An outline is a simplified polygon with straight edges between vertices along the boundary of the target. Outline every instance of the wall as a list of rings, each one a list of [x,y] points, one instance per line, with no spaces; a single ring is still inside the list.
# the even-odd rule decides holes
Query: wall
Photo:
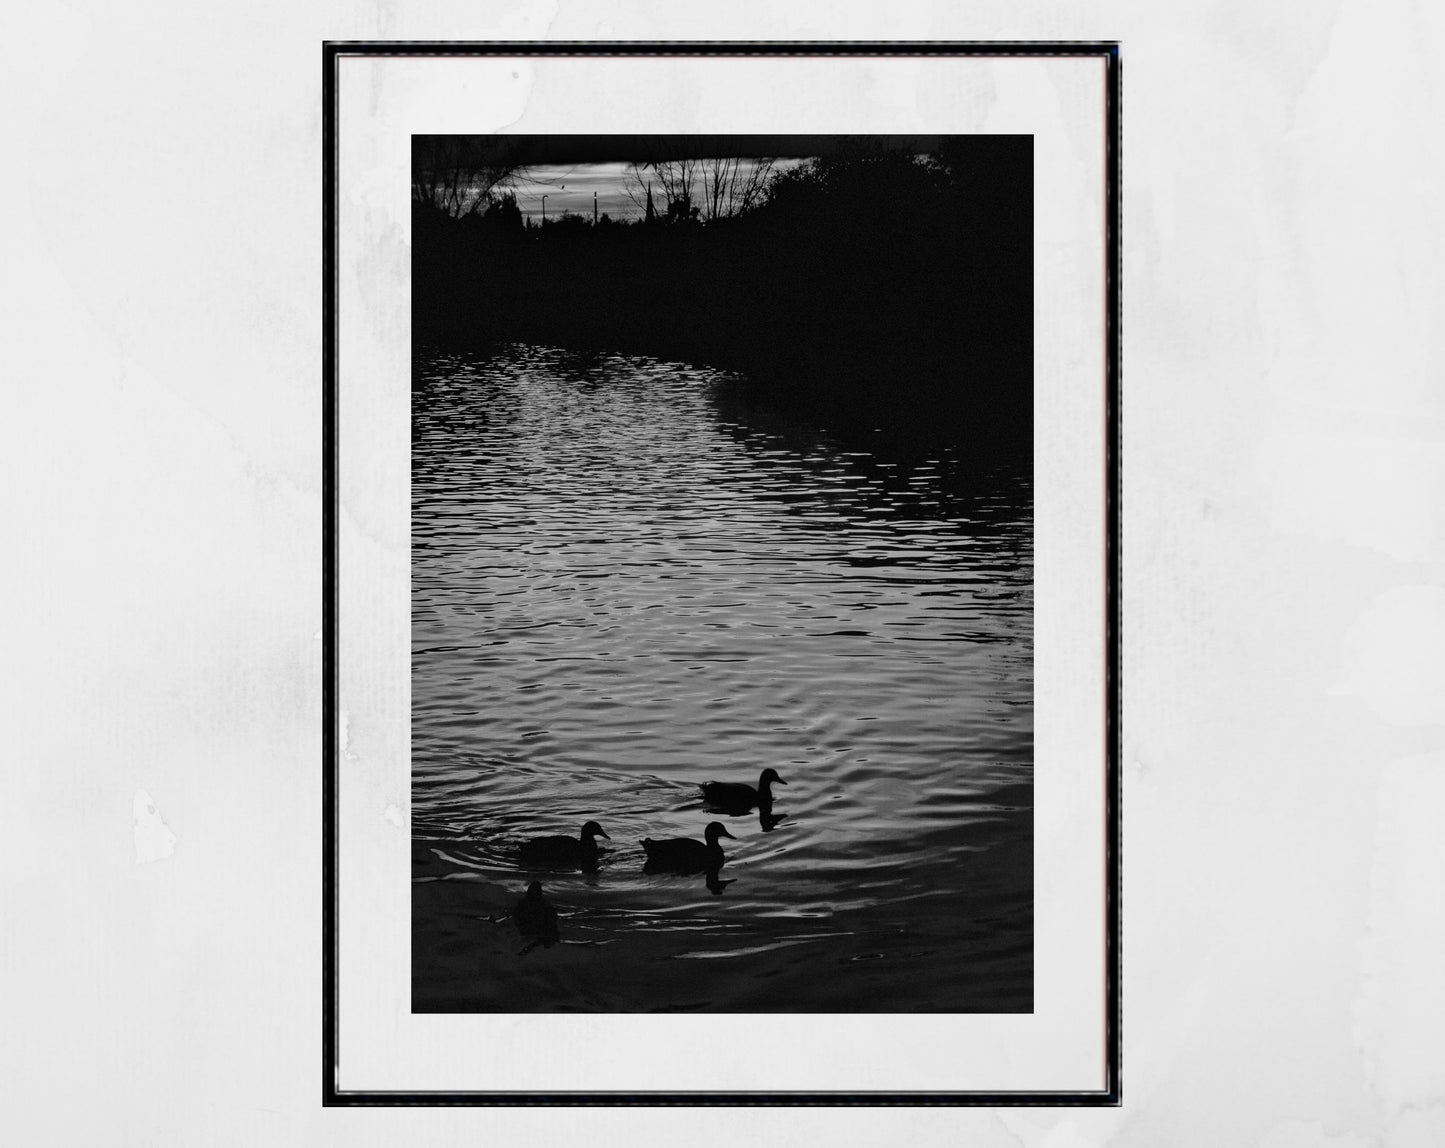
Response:
[[[869,1144],[905,1135],[982,1145],[1421,1145],[1445,1142],[1442,846],[1445,419],[1441,196],[1442,10],[1392,0],[1240,3],[893,5],[886,23],[865,3],[762,5],[634,18],[626,6],[432,3],[364,6],[77,4],[6,12],[1,193],[10,225],[2,283],[7,600],[3,636],[7,733],[0,1045],[9,1124],[26,1144],[354,1144],[560,1140]],[[324,38],[1110,38],[1125,44],[1125,1098],[1107,1111],[323,1111],[319,1106],[320,41]]]

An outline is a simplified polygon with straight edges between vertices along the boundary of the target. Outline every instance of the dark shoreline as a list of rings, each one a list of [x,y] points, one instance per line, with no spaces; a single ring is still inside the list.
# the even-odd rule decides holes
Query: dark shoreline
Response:
[[[513,343],[561,347],[584,353],[624,353],[711,366],[747,375],[760,398],[773,405],[827,413],[841,423],[906,426],[911,436],[938,432],[1013,452],[1033,440],[1032,149],[1027,136],[955,140],[931,166],[910,156],[885,154],[825,163],[775,181],[765,204],[748,214],[704,223],[686,216],[632,224],[567,216],[541,227],[527,226],[505,200],[483,213],[454,218],[420,204],[413,211],[413,344],[473,352]]]

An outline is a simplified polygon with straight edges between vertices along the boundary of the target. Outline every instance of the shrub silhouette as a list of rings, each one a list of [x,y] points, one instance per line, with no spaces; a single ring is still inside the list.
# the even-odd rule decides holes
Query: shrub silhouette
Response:
[[[745,371],[776,399],[815,400],[868,417],[948,419],[991,437],[1017,441],[1032,432],[1032,149],[1029,137],[953,137],[929,157],[866,149],[814,161],[774,175],[765,194],[739,215],[703,221],[687,197],[670,200],[653,225],[571,216],[526,229],[510,196],[460,221],[421,202],[414,205],[414,334],[419,343],[475,347],[516,340],[700,361]]]

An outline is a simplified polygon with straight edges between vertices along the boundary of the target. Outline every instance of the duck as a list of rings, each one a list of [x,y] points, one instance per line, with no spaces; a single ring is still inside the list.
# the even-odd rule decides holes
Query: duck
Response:
[[[681,873],[707,872],[715,874],[727,860],[717,840],[721,837],[735,838],[722,823],[714,821],[707,825],[705,831],[705,843],[690,839],[673,839],[658,841],[643,839],[641,843],[647,858],[645,868],[650,871],[663,871]]]
[[[744,783],[729,783],[710,781],[698,786],[707,805],[729,812],[744,813],[756,806],[761,809],[770,809],[773,798],[771,784],[787,785],[774,768],[768,767],[761,772],[756,789]]]
[[[561,835],[538,837],[523,843],[519,849],[519,857],[524,864],[548,867],[596,869],[600,850],[594,838],[599,837],[611,839],[596,821],[589,820],[582,827],[579,839]]]
[[[525,896],[515,904],[511,914],[512,920],[520,932],[544,944],[556,942],[559,936],[557,911],[545,897],[541,883],[534,880],[529,885]]]

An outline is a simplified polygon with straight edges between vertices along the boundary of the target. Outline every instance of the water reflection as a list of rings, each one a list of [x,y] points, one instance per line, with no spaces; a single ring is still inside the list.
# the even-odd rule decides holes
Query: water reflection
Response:
[[[767,832],[771,831],[787,818],[788,814],[773,814],[766,810],[760,808],[758,812],[759,816],[759,825],[762,831]]]
[[[519,347],[497,357],[422,356],[413,386],[412,687],[414,1008],[515,1010],[522,977],[528,1009],[1026,1010],[1032,1003],[1032,800],[1033,749],[1032,520],[1029,460],[997,460],[940,435],[888,442],[754,406],[729,375],[670,362]],[[467,888],[512,889],[526,869],[517,848],[542,826],[575,827],[593,818],[616,840],[694,838],[699,831],[697,778],[749,776],[738,763],[771,761],[788,781],[781,813],[770,802],[712,809],[731,820],[726,879],[705,865],[700,883],[637,866],[629,849],[547,877],[568,904],[568,947],[578,932],[596,957],[556,982],[539,982],[478,947]],[[664,976],[669,960],[702,950],[731,957],[703,1000],[692,981]],[[815,961],[874,973],[818,978]],[[488,894],[500,912],[516,897]]]

